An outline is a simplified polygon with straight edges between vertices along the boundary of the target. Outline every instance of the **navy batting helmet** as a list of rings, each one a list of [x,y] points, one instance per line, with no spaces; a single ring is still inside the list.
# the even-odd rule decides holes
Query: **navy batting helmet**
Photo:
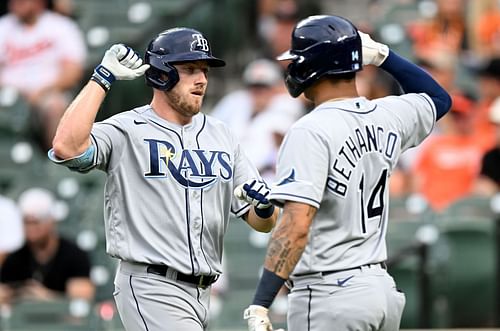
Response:
[[[145,73],[146,82],[148,85],[161,90],[171,90],[179,80],[179,75],[173,64],[203,60],[207,62],[210,67],[220,67],[225,65],[224,61],[212,55],[208,40],[197,30],[189,28],[172,28],[162,32],[154,39],[149,44],[145,56],[145,63],[150,64],[150,68]]]
[[[291,49],[279,56],[277,60],[292,60],[286,71],[285,83],[290,94],[294,97],[298,96],[320,78],[324,76],[355,72],[362,69],[362,48],[361,39],[355,26],[348,20],[339,16],[320,15],[309,17],[297,23],[292,33],[291,44]]]

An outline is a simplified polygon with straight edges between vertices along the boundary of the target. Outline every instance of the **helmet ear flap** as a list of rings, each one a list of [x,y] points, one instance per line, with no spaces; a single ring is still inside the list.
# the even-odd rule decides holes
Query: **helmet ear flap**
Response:
[[[149,62],[152,66],[145,72],[145,77],[147,85],[160,90],[167,91],[172,89],[176,85],[179,80],[179,76],[177,71],[175,67],[168,63],[161,61],[161,58],[155,57],[150,57]],[[160,66],[162,69],[157,68]]]

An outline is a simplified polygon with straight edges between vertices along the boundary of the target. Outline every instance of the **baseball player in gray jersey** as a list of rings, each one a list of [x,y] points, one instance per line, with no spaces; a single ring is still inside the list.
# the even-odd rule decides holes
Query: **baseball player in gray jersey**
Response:
[[[123,45],[114,45],[107,51],[89,82],[70,105],[60,123],[48,156],[55,162],[84,173],[95,168],[107,172],[105,188],[105,228],[108,254],[121,260],[115,280],[115,300],[125,328],[130,331],[157,331],[164,330],[201,331],[207,328],[210,285],[220,276],[224,234],[227,228],[230,212],[243,218],[257,231],[268,232],[274,225],[277,212],[267,199],[269,190],[243,152],[230,130],[221,122],[199,112],[207,86],[207,73],[210,67],[220,67],[225,65],[224,61],[212,56],[208,40],[198,31],[187,28],[174,28],[163,32],[150,42],[145,55],[145,65],[133,50]],[[153,97],[150,104],[121,113],[99,123],[94,123],[97,112],[114,80],[130,80],[145,74],[147,84],[153,88]]]
[[[277,171],[279,181],[271,188],[270,201],[284,208],[273,234],[268,249],[263,272],[252,304],[243,312],[250,331],[272,330],[267,311],[279,289],[286,281],[291,291],[289,295],[288,327],[290,331],[363,330],[398,331],[405,300],[404,294],[398,291],[391,276],[387,273],[384,262],[387,256],[385,238],[388,219],[388,181],[401,153],[422,142],[431,131],[436,121],[448,111],[451,103],[449,95],[427,73],[361,32],[346,19],[336,16],[313,16],[298,22],[292,33],[291,49],[277,59],[289,61],[285,81],[290,94],[295,98],[302,93],[317,107],[295,123],[286,136],[279,153]],[[406,94],[371,100],[358,96],[355,83],[355,75],[364,65],[376,65],[394,76]]]

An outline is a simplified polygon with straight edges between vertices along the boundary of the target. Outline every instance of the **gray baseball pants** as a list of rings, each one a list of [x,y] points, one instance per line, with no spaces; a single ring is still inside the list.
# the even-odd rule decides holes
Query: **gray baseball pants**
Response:
[[[394,280],[380,264],[373,264],[354,269],[332,273],[327,275],[315,274],[299,277],[292,277],[292,288],[288,297],[289,307],[287,321],[289,331],[327,331],[331,330],[360,331],[374,330],[381,331],[398,331],[405,302],[405,295],[396,289]]]
[[[210,288],[201,288],[193,284],[176,281],[164,276],[148,273],[146,265],[132,263],[121,261],[116,274],[114,298],[123,324],[127,331],[202,331],[207,329],[208,323],[208,311],[210,295]]]

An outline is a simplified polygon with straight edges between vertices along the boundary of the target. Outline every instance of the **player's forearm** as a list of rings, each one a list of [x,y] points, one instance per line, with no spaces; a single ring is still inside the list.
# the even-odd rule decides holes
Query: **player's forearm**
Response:
[[[309,228],[316,211],[314,207],[300,203],[286,202],[283,214],[274,232],[269,245],[264,266],[264,271],[257,287],[257,290],[252,304],[255,305],[269,308],[278,292],[297,264],[307,244]]]
[[[273,233],[267,252],[264,267],[282,278],[287,279],[297,264],[303,252],[308,241],[308,235],[310,220],[299,219],[300,215],[296,215],[291,211],[285,207],[283,214]]]
[[[247,222],[255,231],[267,233],[270,232],[273,228],[276,222],[277,217],[279,213],[279,208],[273,208],[274,212],[272,213],[270,217],[264,218],[258,216],[255,211],[255,207],[251,207],[247,217]]]
[[[102,87],[93,81],[89,81],[70,105],[61,119],[56,132],[53,142],[53,147],[55,155],[61,159],[67,159],[82,154],[90,145],[90,133],[98,111],[104,99],[106,94]]]

